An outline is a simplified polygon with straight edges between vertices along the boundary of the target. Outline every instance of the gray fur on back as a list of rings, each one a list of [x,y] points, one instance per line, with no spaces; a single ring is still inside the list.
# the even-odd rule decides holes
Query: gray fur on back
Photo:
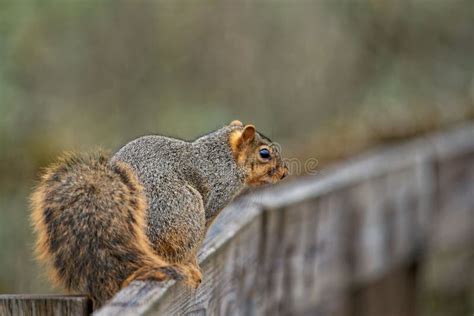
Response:
[[[144,136],[130,142],[121,148],[112,158],[111,163],[121,161],[129,164],[136,173],[140,181],[144,185],[148,204],[148,236],[158,253],[167,238],[178,238],[184,249],[176,249],[175,253],[163,253],[169,260],[176,261],[184,260],[196,252],[200,246],[205,235],[208,225],[218,214],[244,187],[244,175],[242,170],[237,167],[228,141],[230,133],[234,127],[228,126],[201,137],[192,142],[185,141],[162,136]],[[183,229],[190,233],[183,236]]]

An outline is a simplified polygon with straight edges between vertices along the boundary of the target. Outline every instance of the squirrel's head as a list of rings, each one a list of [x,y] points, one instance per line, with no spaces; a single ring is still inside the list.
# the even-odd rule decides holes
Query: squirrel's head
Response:
[[[229,142],[237,165],[244,168],[246,177],[245,182],[249,185],[253,186],[270,183],[276,183],[288,175],[288,169],[282,160],[279,146],[263,135],[257,132],[254,125],[244,125],[239,121],[232,121],[230,125],[232,129],[229,139]]]

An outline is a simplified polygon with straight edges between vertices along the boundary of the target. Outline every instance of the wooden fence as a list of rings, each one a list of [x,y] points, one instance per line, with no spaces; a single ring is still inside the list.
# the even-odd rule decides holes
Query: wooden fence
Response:
[[[467,125],[455,129],[368,153],[344,164],[320,171],[319,175],[302,178],[244,197],[225,209],[210,231],[199,256],[204,278],[199,290],[191,290],[178,283],[135,282],[118,293],[106,306],[94,313],[99,316],[134,315],[428,315],[472,315],[474,308],[474,125]],[[10,311],[13,300],[0,295],[0,311]],[[88,313],[86,305],[82,315]]]

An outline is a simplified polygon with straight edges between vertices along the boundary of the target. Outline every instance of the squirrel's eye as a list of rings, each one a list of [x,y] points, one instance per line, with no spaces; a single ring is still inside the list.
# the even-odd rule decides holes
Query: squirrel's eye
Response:
[[[268,149],[264,148],[262,149],[260,149],[259,153],[261,158],[265,159],[269,159],[270,157],[270,153]]]

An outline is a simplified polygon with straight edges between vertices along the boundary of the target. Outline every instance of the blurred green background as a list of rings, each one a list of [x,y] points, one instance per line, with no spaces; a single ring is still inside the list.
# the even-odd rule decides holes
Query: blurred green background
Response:
[[[40,170],[63,150],[87,150],[98,147],[114,150],[131,139],[151,132],[191,139],[235,119],[254,124],[265,134],[282,144],[285,156],[299,158],[317,157],[323,168],[326,163],[346,157],[376,144],[405,138],[474,118],[474,1],[355,0],[283,1],[118,1],[0,0],[0,293],[43,292],[53,291],[32,256],[33,239],[28,218],[28,196]]]

